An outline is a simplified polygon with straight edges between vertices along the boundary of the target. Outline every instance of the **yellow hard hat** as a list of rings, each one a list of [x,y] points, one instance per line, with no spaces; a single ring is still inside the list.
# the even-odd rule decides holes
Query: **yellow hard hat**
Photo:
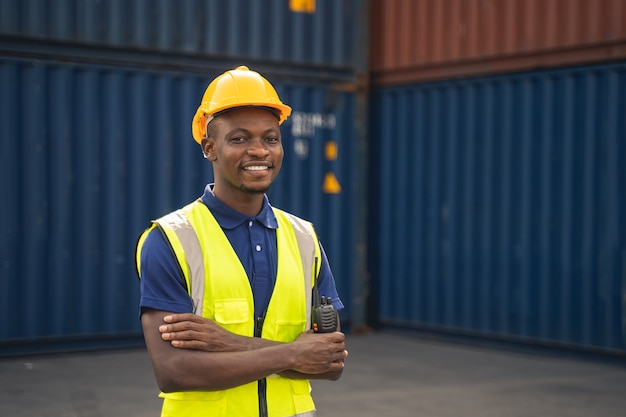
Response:
[[[279,124],[283,123],[291,113],[291,108],[281,102],[273,86],[261,75],[245,66],[240,66],[235,69],[227,71],[214,79],[209,85],[206,90],[192,122],[192,133],[196,142],[201,143],[206,133],[206,125],[216,113],[232,108],[251,106],[267,107],[276,110]]]

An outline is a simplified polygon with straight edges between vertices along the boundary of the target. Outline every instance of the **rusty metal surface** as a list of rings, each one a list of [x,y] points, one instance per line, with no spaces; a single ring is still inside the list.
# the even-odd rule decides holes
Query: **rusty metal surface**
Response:
[[[372,81],[376,84],[392,84],[484,74],[623,59],[626,55],[626,0],[511,0],[507,1],[487,0],[419,0],[414,1],[390,0],[374,2],[372,10],[372,40],[371,57]]]

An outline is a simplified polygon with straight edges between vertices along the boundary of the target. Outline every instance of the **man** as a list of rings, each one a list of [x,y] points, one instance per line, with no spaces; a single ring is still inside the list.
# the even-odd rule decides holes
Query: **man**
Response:
[[[201,198],[155,221],[138,239],[137,264],[141,289],[141,320],[148,351],[163,400],[162,416],[315,416],[315,408],[310,393],[309,379],[337,380],[341,375],[347,353],[341,331],[318,333],[310,332],[311,288],[317,285],[320,296],[330,297],[336,309],[342,308],[327,259],[310,223],[270,206],[266,193],[282,167],[283,151],[279,126],[291,114],[291,108],[281,102],[272,85],[259,74],[243,66],[218,76],[208,87],[192,124],[193,137],[201,146],[204,155],[213,165],[214,184],[209,184]]]

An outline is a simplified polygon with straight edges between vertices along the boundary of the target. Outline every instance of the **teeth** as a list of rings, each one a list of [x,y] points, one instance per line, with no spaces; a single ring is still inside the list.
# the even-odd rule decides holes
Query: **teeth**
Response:
[[[244,168],[245,170],[256,171],[266,170],[269,167],[263,166],[249,166]]]

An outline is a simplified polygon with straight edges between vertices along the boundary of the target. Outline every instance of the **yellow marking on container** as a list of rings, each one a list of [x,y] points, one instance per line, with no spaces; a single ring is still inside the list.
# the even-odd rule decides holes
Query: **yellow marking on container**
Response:
[[[338,155],[338,147],[337,142],[333,141],[330,141],[325,143],[325,156],[326,160],[333,161],[337,159]]]
[[[296,12],[315,13],[316,5],[316,0],[290,0],[289,7],[292,12]]]
[[[333,172],[328,172],[325,176],[322,189],[325,193],[330,194],[337,194],[341,192],[342,188],[337,178]]]

